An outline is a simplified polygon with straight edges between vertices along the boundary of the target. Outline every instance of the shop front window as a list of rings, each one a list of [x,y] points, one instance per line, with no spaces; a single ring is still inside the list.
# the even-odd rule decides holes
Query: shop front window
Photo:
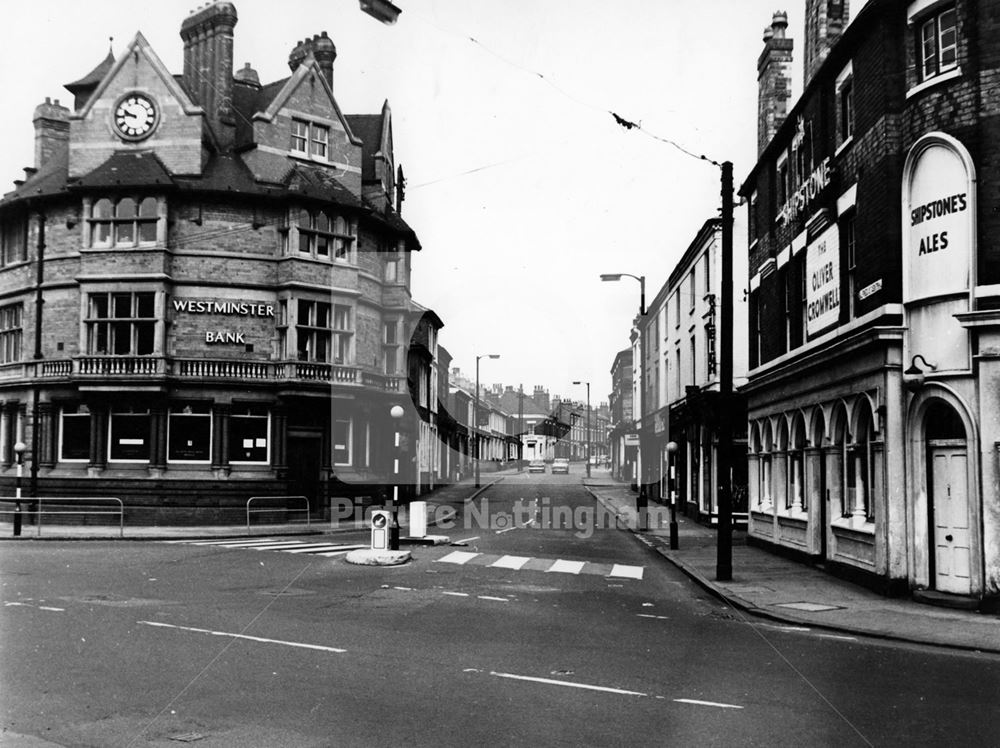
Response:
[[[229,444],[229,462],[237,464],[265,464],[269,462],[269,433],[270,421],[267,409],[262,406],[238,406],[234,404],[229,421],[230,425]]]
[[[211,458],[211,435],[212,431],[211,412],[207,403],[193,403],[170,407],[168,419],[168,447],[167,462],[208,463]]]
[[[114,411],[110,414],[109,423],[109,461],[116,462],[148,462],[150,458],[150,416],[148,412],[118,412]]]
[[[91,439],[89,410],[83,405],[76,406],[65,406],[60,409],[59,452],[59,460],[63,462],[85,462],[89,460]]]

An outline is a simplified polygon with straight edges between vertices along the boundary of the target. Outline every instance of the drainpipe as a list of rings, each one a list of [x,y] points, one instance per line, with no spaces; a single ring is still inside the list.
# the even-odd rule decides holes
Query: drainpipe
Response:
[[[44,302],[42,288],[44,272],[45,226],[46,219],[44,213],[40,213],[38,221],[38,234],[35,295],[35,310],[34,351],[33,358],[36,362],[42,360],[42,313]],[[39,428],[40,424],[39,411],[39,389],[37,383],[37,370],[33,378],[32,389],[32,456],[30,474],[30,490],[32,497],[36,497],[38,485],[39,445]]]

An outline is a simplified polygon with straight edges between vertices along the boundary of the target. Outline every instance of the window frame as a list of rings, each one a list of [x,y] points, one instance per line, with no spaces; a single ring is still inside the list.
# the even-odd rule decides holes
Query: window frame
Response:
[[[188,403],[174,403],[168,409],[166,415],[167,426],[166,443],[166,460],[168,464],[210,464],[212,460],[214,441],[213,419],[210,404],[201,402],[192,402]],[[207,420],[208,433],[207,448],[205,459],[187,459],[170,457],[173,451],[174,427],[174,418],[186,419],[202,419]]]
[[[300,255],[307,255],[315,260],[329,262],[343,262],[351,264],[356,263],[355,248],[357,239],[352,221],[342,214],[324,209],[311,209],[303,207],[298,209],[294,221],[298,238],[296,251]]]
[[[83,404],[64,405],[59,408],[59,433],[57,450],[58,462],[63,463],[85,464],[90,462],[91,438],[91,413]],[[84,420],[86,424],[86,457],[65,457],[66,433],[66,418]]]
[[[86,310],[84,320],[86,339],[87,356],[157,356],[156,326],[160,319],[157,315],[157,291],[132,291],[108,290],[106,291],[89,291],[86,296]],[[128,351],[122,352],[115,351],[119,326],[127,325],[129,338]],[[129,296],[130,316],[114,316],[117,309],[116,297]],[[150,297],[152,306],[151,316],[141,316],[139,306],[140,298]],[[149,329],[149,351],[140,353],[140,331],[144,331],[147,325]],[[106,316],[100,316],[95,311],[94,301],[103,297],[106,301]],[[102,326],[106,328],[105,351],[98,350],[100,330]]]
[[[243,465],[256,466],[271,465],[271,411],[268,406],[260,404],[234,404],[230,412],[228,425],[229,447],[227,457],[230,465]],[[233,459],[233,455],[237,453],[236,439],[233,431],[234,423],[243,420],[252,420],[264,420],[265,455],[263,460],[239,459]],[[256,444],[249,449],[254,450],[262,448]],[[252,437],[255,441],[259,441],[259,437]],[[241,449],[247,449],[244,445]],[[247,412],[236,412],[242,410]]]
[[[108,415],[108,428],[107,459],[108,463],[127,464],[150,464],[152,459],[152,446],[150,436],[151,432],[152,416],[149,410],[136,412],[132,410],[127,410],[116,411],[112,409]],[[130,457],[114,457],[115,443],[115,432],[116,418],[144,418],[146,427],[142,444],[146,453],[146,458]],[[137,446],[131,443],[125,446]],[[135,437],[125,437],[133,440]]]
[[[85,208],[87,231],[86,248],[91,249],[131,249],[154,248],[158,245],[161,236],[160,225],[162,217],[161,198],[151,195],[131,194],[103,196],[87,201]],[[119,241],[119,231],[128,226],[133,234],[128,241]],[[119,211],[125,204],[129,200],[134,206],[134,211],[124,215],[119,215]],[[152,226],[153,238],[142,238],[143,228]],[[105,204],[111,207],[107,215],[98,215],[98,210]],[[107,231],[105,239],[100,239],[102,226]],[[152,206],[152,216],[148,211],[148,206]]]
[[[24,305],[21,301],[0,306],[0,364],[16,363],[22,361],[23,353],[24,321]],[[11,316],[15,319],[7,319]]]
[[[915,20],[915,32],[916,66],[918,83],[926,82],[958,68],[958,21],[956,4],[950,3],[932,9]],[[949,32],[954,36],[952,43],[946,47],[941,39]],[[942,28],[941,21],[950,14],[952,18],[952,24],[947,28]],[[944,63],[944,58],[949,50],[952,54],[952,60]],[[931,51],[928,55],[928,41],[933,45]],[[929,37],[927,33],[928,29],[932,32]]]

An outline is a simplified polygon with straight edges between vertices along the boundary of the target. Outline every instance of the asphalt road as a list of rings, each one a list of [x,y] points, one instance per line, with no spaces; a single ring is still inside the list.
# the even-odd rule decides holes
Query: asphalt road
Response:
[[[625,531],[592,527],[595,506],[578,477],[524,475],[508,478],[462,509],[448,533],[453,545],[414,548],[412,563],[399,567],[357,567],[343,562],[343,548],[307,548],[320,541],[344,547],[368,542],[360,532],[291,540],[295,545],[275,548],[228,543],[0,541],[0,745],[171,746],[622,745],[994,745],[1000,742],[1000,658],[871,641],[748,619],[711,597]]]

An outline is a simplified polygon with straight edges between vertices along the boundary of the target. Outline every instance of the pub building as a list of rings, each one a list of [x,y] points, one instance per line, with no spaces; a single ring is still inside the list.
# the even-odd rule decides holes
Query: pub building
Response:
[[[251,496],[306,496],[312,517],[328,516],[330,497],[373,490],[391,478],[393,430],[417,429],[407,381],[409,335],[427,311],[410,300],[410,253],[421,248],[415,234],[402,218],[402,171],[395,166],[389,103],[378,114],[344,115],[334,96],[335,45],[325,33],[297,43],[289,56],[289,77],[262,85],[251,65],[233,71],[233,36],[238,17],[232,3],[215,1],[190,14],[181,25],[183,74],[169,72],[140,32],[116,60],[111,53],[91,72],[67,86],[74,99],[70,108],[48,98],[34,111],[35,162],[0,203],[0,467],[8,479],[14,475],[15,443],[26,444],[25,488],[38,497],[117,497],[125,503],[127,523],[192,523],[241,522]],[[388,415],[393,404],[404,404],[410,417],[396,425]]]
[[[893,594],[911,594],[921,601],[980,608],[995,607],[1000,594],[1000,379],[1000,104],[992,87],[1000,72],[1000,18],[991,4],[972,0],[870,0],[852,20],[847,2],[807,0],[804,91],[793,107],[787,107],[793,42],[786,36],[787,16],[775,13],[759,59],[758,160],[740,189],[749,211],[749,377],[747,386],[750,509],[749,540]]]

